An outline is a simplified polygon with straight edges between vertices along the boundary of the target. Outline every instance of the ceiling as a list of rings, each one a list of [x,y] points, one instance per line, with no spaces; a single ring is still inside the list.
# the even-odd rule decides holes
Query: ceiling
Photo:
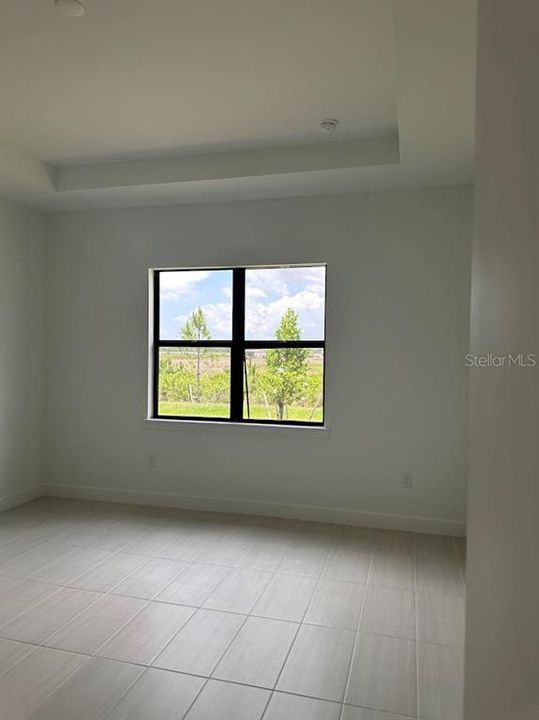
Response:
[[[472,172],[474,108],[475,0],[167,0],[83,0],[87,14],[77,19],[60,14],[51,0],[2,0],[0,11],[0,192],[48,209],[282,196],[468,182]],[[319,130],[320,120],[335,116],[342,123],[330,139]]]

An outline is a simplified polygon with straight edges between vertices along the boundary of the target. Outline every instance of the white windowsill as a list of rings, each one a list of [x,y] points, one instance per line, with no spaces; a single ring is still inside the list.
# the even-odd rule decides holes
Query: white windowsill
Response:
[[[240,433],[253,434],[257,436],[266,435],[272,436],[305,437],[313,439],[327,437],[330,433],[328,426],[280,425],[274,425],[263,423],[249,423],[223,422],[207,420],[177,420],[153,418],[145,418],[142,422],[146,429],[161,431],[195,431],[225,433]]]

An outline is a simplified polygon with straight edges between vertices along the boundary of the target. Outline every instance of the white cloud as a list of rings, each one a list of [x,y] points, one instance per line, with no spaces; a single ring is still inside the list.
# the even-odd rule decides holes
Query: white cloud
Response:
[[[204,313],[209,330],[213,339],[221,339],[225,340],[231,338],[232,325],[231,316],[231,303],[211,303],[201,306]]]
[[[310,290],[303,290],[295,294],[283,296],[276,300],[268,303],[246,301],[246,337],[253,339],[272,339],[283,315],[288,308],[292,308],[299,316],[299,323],[304,339],[321,339],[323,330],[324,296]]]
[[[230,340],[232,324],[231,317],[231,303],[209,303],[207,304],[202,304],[201,308],[204,314],[207,325],[211,335],[211,339],[218,340]],[[173,320],[178,329],[178,334],[181,334],[181,329],[190,317],[191,313],[175,316]]]
[[[258,297],[267,297],[267,296],[263,289],[259,287],[248,286],[247,288],[246,286],[246,296],[247,298]]]
[[[210,273],[207,271],[202,271],[192,270],[194,271],[172,272],[160,272],[160,295],[162,301],[174,301],[180,299],[180,297],[191,294],[194,290],[196,285],[209,277]]]
[[[263,292],[265,296],[269,293],[274,294],[287,294],[288,290],[286,279],[286,269],[282,268],[262,268],[258,269],[247,269],[246,274],[246,293],[256,291]]]
[[[308,267],[272,268],[264,268],[247,270],[246,277],[247,288],[256,289],[261,289],[266,295],[270,294],[279,295],[290,295],[290,285],[300,285],[307,289],[317,292],[323,293],[325,284],[325,267],[321,266],[312,266]]]
[[[299,314],[299,322],[304,339],[322,339],[324,302],[323,296],[308,290],[304,290],[294,295],[284,296],[272,302],[266,302],[260,301],[255,298],[246,301],[246,338],[251,339],[273,339],[282,317],[289,307]],[[231,308],[230,303],[203,303],[202,308],[213,339],[231,339]],[[174,319],[180,327],[185,323],[187,316],[179,316]]]

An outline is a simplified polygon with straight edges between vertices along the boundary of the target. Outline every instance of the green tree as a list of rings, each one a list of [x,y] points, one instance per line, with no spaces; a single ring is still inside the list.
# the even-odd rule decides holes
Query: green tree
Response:
[[[266,369],[264,376],[264,385],[268,396],[275,405],[278,420],[284,420],[286,406],[301,397],[307,383],[308,365],[307,360],[309,350],[304,348],[275,348],[267,351],[265,355]],[[301,331],[298,324],[298,316],[292,308],[288,308],[282,318],[279,326],[275,334],[277,340],[284,341],[299,341],[301,337]]]
[[[193,341],[210,340],[211,337],[203,311],[200,307],[193,312],[186,322],[181,331],[181,335],[184,340]],[[201,361],[201,356],[205,351],[199,345],[196,349],[196,392],[195,401],[200,403],[201,399],[200,365]]]

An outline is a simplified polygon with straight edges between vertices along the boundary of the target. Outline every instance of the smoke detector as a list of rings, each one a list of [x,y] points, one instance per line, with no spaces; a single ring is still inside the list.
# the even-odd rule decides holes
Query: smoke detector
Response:
[[[55,0],[55,7],[64,14],[71,17],[79,17],[85,14],[85,8],[83,4],[78,0]]]
[[[329,118],[324,120],[320,122],[320,127],[322,131],[328,134],[333,134],[340,123],[337,119],[333,119]]]

